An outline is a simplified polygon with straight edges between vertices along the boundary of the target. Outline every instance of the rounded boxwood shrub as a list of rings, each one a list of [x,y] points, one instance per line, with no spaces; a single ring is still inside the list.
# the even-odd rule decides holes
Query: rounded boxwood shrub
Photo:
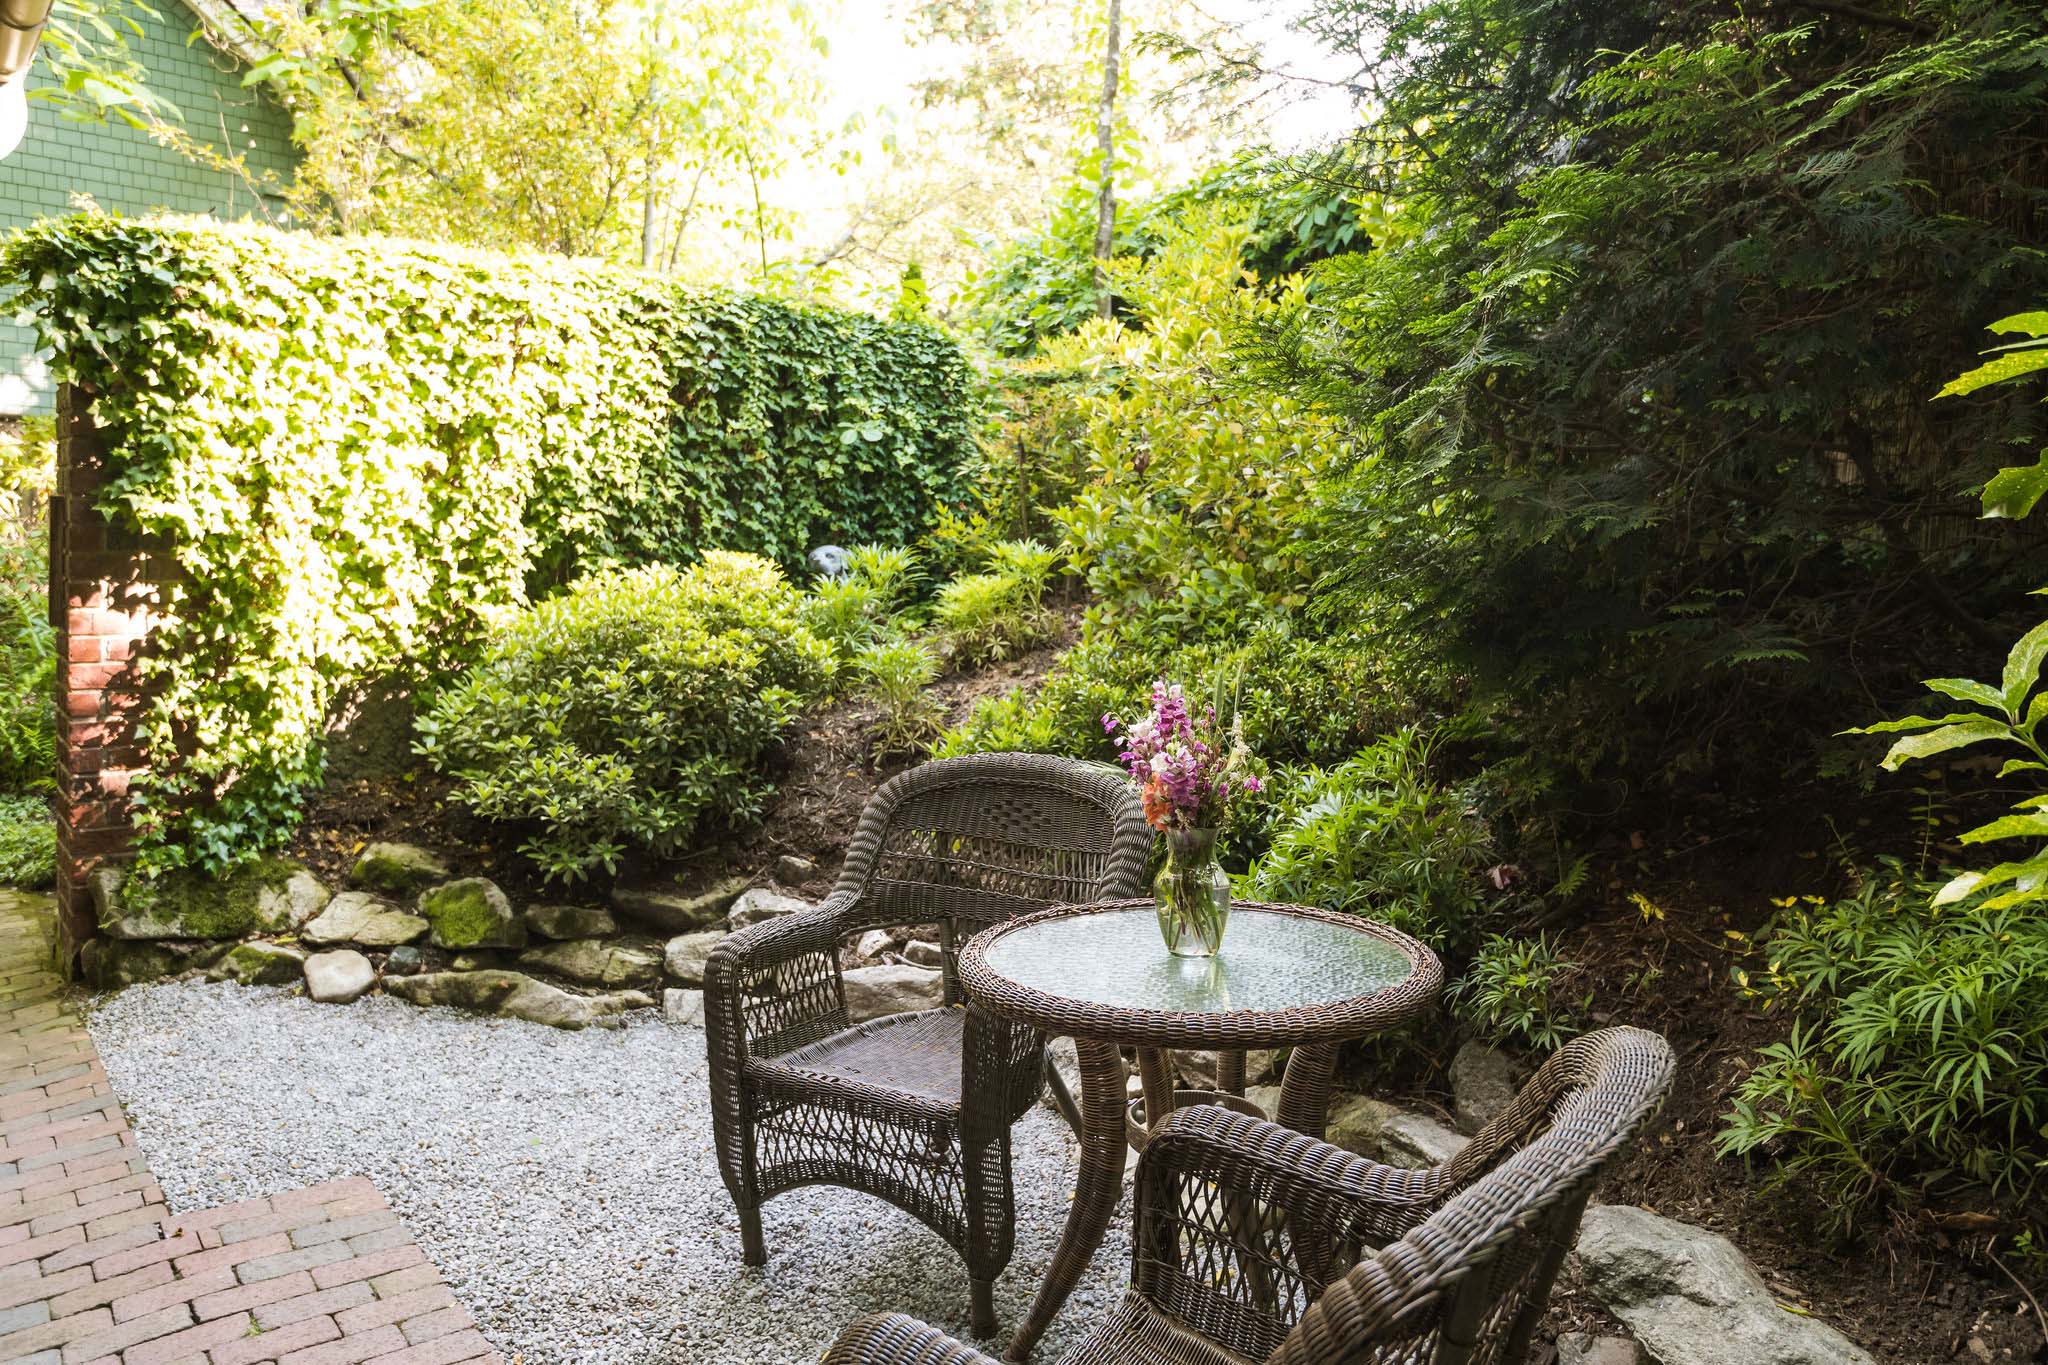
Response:
[[[660,565],[590,574],[562,594],[518,613],[490,637],[481,660],[435,700],[420,724],[419,750],[458,780],[457,799],[480,816],[526,827],[522,849],[550,879],[578,880],[600,867],[612,871],[628,847],[667,857],[703,828],[756,818],[772,788],[759,760],[806,701],[823,694],[830,677],[830,649],[800,622],[798,596],[771,562],[749,555],[714,551],[686,571]]]

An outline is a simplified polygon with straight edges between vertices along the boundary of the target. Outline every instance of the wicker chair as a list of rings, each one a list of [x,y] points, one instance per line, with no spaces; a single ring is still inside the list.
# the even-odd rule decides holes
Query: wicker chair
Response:
[[[1633,1029],[1611,1029],[1583,1037],[1555,1054],[1507,1111],[1489,1123],[1454,1162],[1423,1172],[1387,1168],[1286,1129],[1206,1105],[1175,1112],[1149,1145],[1139,1165],[1132,1286],[1118,1311],[1064,1356],[1062,1365],[1378,1365],[1516,1365],[1524,1358],[1589,1194],[1605,1162],[1653,1116],[1671,1082],[1672,1054],[1660,1036]],[[901,1314],[877,1314],[850,1326],[825,1357],[826,1365],[997,1365],[991,1358]]]
[[[990,754],[928,762],[885,783],[864,810],[834,893],[813,912],[757,924],[720,942],[706,962],[705,1009],[715,1141],[722,1175],[739,1211],[745,1263],[766,1264],[760,1205],[778,1193],[819,1182],[847,1186],[888,1200],[922,1220],[961,1254],[969,1270],[973,1330],[994,1333],[993,1281],[1011,1259],[1014,1221],[1009,1128],[1039,1097],[1049,1067],[1043,1035],[962,1005],[955,960],[956,947],[986,924],[1051,905],[1132,896],[1143,879],[1152,843],[1137,796],[1121,774],[1104,766],[1040,755]],[[873,928],[937,922],[941,929],[945,1008],[890,1016],[850,1029],[838,948],[845,937]]]

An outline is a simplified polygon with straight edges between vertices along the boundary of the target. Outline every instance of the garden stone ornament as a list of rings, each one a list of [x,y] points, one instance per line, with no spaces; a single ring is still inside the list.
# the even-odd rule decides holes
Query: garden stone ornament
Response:
[[[827,544],[814,548],[807,554],[807,562],[815,577],[825,581],[841,581],[850,574],[852,560],[849,552],[840,546]]]

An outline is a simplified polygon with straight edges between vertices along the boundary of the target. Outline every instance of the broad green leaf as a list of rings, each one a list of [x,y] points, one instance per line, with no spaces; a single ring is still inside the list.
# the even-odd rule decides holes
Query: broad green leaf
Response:
[[[2008,316],[1990,324],[1988,330],[1998,334],[2020,334],[2032,337],[2048,337],[2048,310],[2035,310]]]
[[[1954,903],[1966,897],[1985,881],[1985,875],[1976,871],[1959,875],[1943,886],[1933,898],[1932,905],[1941,906]]]
[[[2022,636],[2010,652],[2003,673],[2003,694],[2004,708],[2008,715],[2017,718],[2028,693],[2038,680],[2044,659],[2048,659],[2048,621],[2044,621]]]
[[[2029,813],[2004,816],[1969,831],[1960,836],[1960,842],[1967,844],[1975,844],[2010,838],[2033,837],[2048,837],[2048,813]]]
[[[1965,395],[1991,385],[2010,381],[2024,375],[2048,368],[2048,348],[2031,348],[2002,354],[1951,381],[1936,394],[1936,398]]]
[[[1867,726],[1850,728],[1839,733],[1849,735],[1898,733],[1987,719],[1975,713],[1958,712],[1939,717],[1910,716],[1872,723]]]
[[[1979,717],[1897,741],[1886,755],[1882,765],[1888,770],[1894,770],[1906,762],[1947,752],[1986,740],[2006,738],[2011,734],[2010,726],[1989,718]]]
[[[1981,496],[1984,517],[2019,519],[2028,516],[2048,488],[2048,450],[2044,450],[2039,461],[2034,466],[2015,466],[2002,469],[1985,484]]]
[[[1923,684],[1929,689],[1957,700],[1972,702],[1998,710],[2004,710],[2004,700],[1999,690],[1989,684],[1961,678],[1940,678],[1927,680]]]

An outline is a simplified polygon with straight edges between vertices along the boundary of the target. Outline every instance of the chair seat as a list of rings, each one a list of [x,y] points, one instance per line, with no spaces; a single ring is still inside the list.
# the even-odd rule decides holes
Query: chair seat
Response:
[[[1258,1365],[1254,1361],[1174,1322],[1170,1317],[1145,1303],[1137,1294],[1129,1294],[1117,1312],[1061,1357],[1059,1365]]]
[[[960,1109],[966,1009],[944,1008],[889,1016],[841,1032],[777,1057],[749,1061],[747,1070],[756,1079],[778,1087],[814,1090],[819,1082],[846,1081],[902,1097],[906,1108],[924,1111],[943,1109],[956,1112]]]

